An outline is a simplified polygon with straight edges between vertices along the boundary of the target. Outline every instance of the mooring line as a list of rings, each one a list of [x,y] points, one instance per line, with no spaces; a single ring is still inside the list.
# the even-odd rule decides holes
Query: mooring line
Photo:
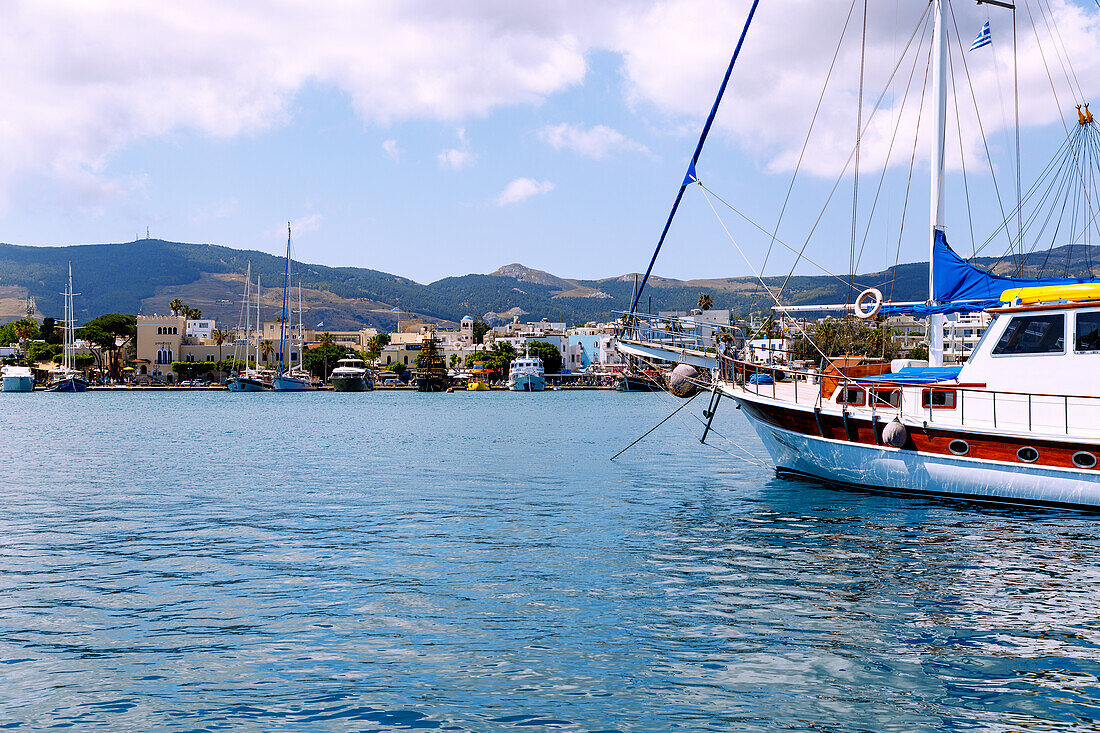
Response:
[[[674,416],[681,410],[693,401],[696,396],[701,393],[697,393],[681,405],[652,428],[637,439],[621,450],[609,459],[612,461],[620,455],[625,452],[638,443]]]

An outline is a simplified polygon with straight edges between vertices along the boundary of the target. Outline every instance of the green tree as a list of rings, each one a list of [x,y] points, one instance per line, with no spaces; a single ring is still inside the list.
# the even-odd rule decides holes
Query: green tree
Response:
[[[41,338],[48,344],[59,344],[62,340],[61,335],[58,333],[55,319],[51,317],[44,318],[40,328],[41,334]]]
[[[274,354],[274,346],[273,341],[266,339],[260,341],[259,348],[264,362],[269,362]]]
[[[449,365],[451,370],[457,370],[461,364],[461,360],[458,354],[452,353],[449,359]]]
[[[322,333],[318,339],[319,346],[324,347],[333,345],[334,343],[331,333],[326,331]]]
[[[905,354],[905,358],[910,359],[927,361],[929,356],[927,345],[921,344],[911,349]]]
[[[380,333],[368,339],[366,355],[370,361],[377,360],[380,356],[383,350],[390,343],[390,335],[387,333]]]
[[[900,357],[900,347],[893,338],[893,331],[883,326],[851,317],[839,319],[828,318],[809,325],[806,330],[808,337],[800,335],[792,341],[791,351],[794,359],[819,360],[822,353],[829,358],[846,355],[889,360]]]
[[[312,375],[327,380],[332,370],[340,359],[347,357],[352,350],[347,346],[331,343],[306,350],[303,354],[303,365]]]
[[[177,316],[182,314],[186,306],[183,303],[181,299],[175,297],[169,304],[170,309],[173,315]]]
[[[218,360],[222,361],[222,346],[228,338],[229,334],[225,331],[221,329],[214,329],[211,333],[211,338],[218,347]]]
[[[704,293],[699,296],[697,303],[697,308],[704,310],[708,310],[712,308],[713,304],[713,297],[708,293]]]
[[[563,363],[562,356],[558,348],[552,344],[544,341],[536,341],[528,344],[527,348],[529,355],[539,357],[543,362],[545,372],[549,374],[559,374]]]
[[[61,347],[56,344],[50,344],[40,341],[32,341],[26,346],[27,359],[32,364],[54,362],[61,351]]]
[[[472,329],[473,341],[474,344],[479,345],[483,344],[484,335],[490,330],[490,326],[479,319],[473,323]]]
[[[9,344],[40,338],[38,325],[36,321],[29,317],[7,323],[0,327],[0,345],[6,346]]]
[[[110,313],[101,315],[89,321],[76,332],[77,337],[87,341],[97,348],[97,360],[104,371],[108,371],[116,379],[120,374],[123,358],[127,348],[134,344],[136,339],[136,316],[127,314]]]

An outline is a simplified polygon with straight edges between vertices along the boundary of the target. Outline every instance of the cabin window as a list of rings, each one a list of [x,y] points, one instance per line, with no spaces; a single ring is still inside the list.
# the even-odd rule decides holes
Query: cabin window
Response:
[[[871,390],[872,405],[879,407],[898,407],[900,403],[900,389],[894,388],[885,389],[883,388],[876,388]]]
[[[922,392],[922,407],[936,409],[955,409],[956,405],[956,392],[952,389],[924,389]]]
[[[1064,314],[1049,314],[1047,315],[1020,315],[1012,318],[992,352],[995,355],[1018,355],[1063,353],[1065,340],[1064,333]]]
[[[865,405],[865,392],[862,387],[850,386],[845,386],[840,389],[837,395],[837,404],[844,404],[860,406]]]
[[[1076,316],[1075,341],[1075,352],[1091,352],[1100,351],[1100,310],[1091,312],[1079,313]]]

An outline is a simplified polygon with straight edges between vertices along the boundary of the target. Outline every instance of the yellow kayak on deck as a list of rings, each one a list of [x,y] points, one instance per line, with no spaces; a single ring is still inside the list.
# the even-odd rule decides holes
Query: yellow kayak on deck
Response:
[[[1000,297],[1002,302],[1021,305],[1067,301],[1087,301],[1100,299],[1100,283],[1082,283],[1062,285],[1015,288],[1005,290]]]

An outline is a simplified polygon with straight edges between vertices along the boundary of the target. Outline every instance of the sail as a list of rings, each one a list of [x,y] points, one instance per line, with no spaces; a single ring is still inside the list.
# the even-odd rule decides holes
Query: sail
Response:
[[[933,300],[945,304],[951,304],[966,301],[999,300],[1004,291],[1013,288],[1088,283],[1096,282],[1091,278],[1036,279],[1007,277],[986,272],[965,261],[951,249],[943,232],[936,230],[933,252]]]

